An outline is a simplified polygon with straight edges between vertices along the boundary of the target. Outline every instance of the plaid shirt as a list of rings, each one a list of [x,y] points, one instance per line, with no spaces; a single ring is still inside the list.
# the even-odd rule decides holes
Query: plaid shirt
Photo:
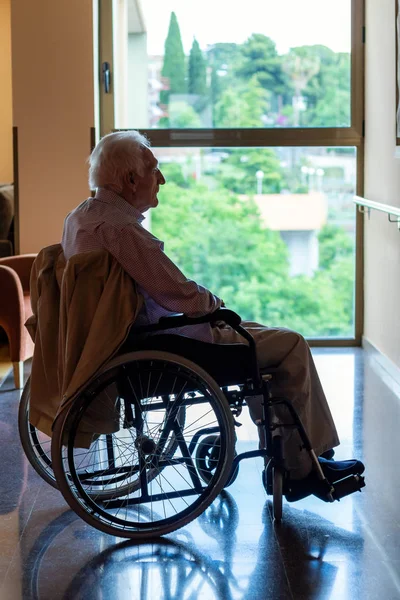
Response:
[[[65,219],[62,240],[64,254],[67,261],[72,255],[98,249],[105,249],[112,254],[137,284],[139,293],[144,296],[144,305],[136,321],[135,326],[155,323],[162,317],[176,312],[194,316],[212,312],[221,306],[222,301],[207,289],[188,279],[168,257],[164,252],[164,244],[141,225],[144,218],[141,213],[122,198],[113,192],[99,188],[95,197],[87,199],[70,213]],[[208,323],[168,331],[208,342],[213,342],[212,329]]]

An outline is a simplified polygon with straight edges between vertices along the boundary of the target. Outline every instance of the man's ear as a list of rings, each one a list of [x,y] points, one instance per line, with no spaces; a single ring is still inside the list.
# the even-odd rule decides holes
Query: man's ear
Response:
[[[136,191],[136,187],[134,177],[135,176],[131,173],[129,172],[125,174],[124,178],[124,182],[127,187],[131,187],[133,191]]]

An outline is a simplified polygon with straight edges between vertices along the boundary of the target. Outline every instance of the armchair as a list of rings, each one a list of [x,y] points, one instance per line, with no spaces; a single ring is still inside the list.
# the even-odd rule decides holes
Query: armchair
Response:
[[[0,259],[0,326],[5,330],[9,343],[11,359],[13,366],[15,387],[18,389],[23,387],[23,362],[33,354],[33,343],[24,325],[26,320],[32,313],[30,302],[30,273],[36,254],[24,254]]]
[[[0,257],[7,257],[13,255],[13,246],[12,242],[13,238],[14,214],[14,188],[13,184],[8,184],[4,185],[0,184]]]

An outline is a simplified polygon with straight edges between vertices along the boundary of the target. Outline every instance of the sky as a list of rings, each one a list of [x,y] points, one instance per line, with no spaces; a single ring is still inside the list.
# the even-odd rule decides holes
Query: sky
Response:
[[[270,37],[275,41],[279,53],[285,53],[292,47],[303,45],[323,44],[335,51],[350,52],[351,13],[351,0],[140,0],[148,34],[148,51],[150,55],[163,53],[171,11],[176,13],[180,27],[184,50],[188,55],[194,36],[204,50],[209,44],[219,42],[231,42],[242,43],[253,33],[262,33]]]

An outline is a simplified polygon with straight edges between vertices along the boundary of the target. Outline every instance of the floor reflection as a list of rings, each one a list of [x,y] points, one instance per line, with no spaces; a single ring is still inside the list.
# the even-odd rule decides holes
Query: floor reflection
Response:
[[[400,478],[396,459],[399,449],[400,395],[368,361],[360,349],[316,350],[316,362],[336,419],[342,443],[336,454],[343,459],[354,454],[365,459],[367,488],[330,506],[312,497],[284,507],[284,520],[279,527],[272,522],[271,505],[261,485],[261,458],[242,462],[237,480],[193,523],[164,539],[140,544],[135,544],[111,537],[88,526],[67,508],[61,495],[40,480],[24,459],[17,435],[17,395],[8,379],[0,391],[3,410],[0,425],[0,449],[2,456],[0,475],[1,494],[0,499],[0,597],[8,600],[107,599],[176,600],[218,599],[247,600],[288,599],[295,600],[400,599],[400,518],[397,500]],[[238,431],[238,452],[253,449],[257,442],[257,434],[247,414],[243,413]]]
[[[84,599],[115,598],[126,600],[137,597],[143,600],[165,599],[174,600],[205,598],[216,599],[293,598],[292,587],[296,590],[295,598],[337,598],[342,585],[341,565],[333,560],[337,551],[343,560],[349,550],[353,561],[362,555],[364,543],[361,535],[333,525],[330,521],[320,518],[316,522],[314,513],[287,507],[287,520],[277,527],[271,522],[271,504],[267,501],[262,512],[263,527],[252,550],[242,544],[239,528],[239,507],[231,494],[224,491],[199,519],[197,523],[205,534],[218,545],[218,550],[207,551],[207,544],[199,544],[188,527],[168,537],[138,544],[119,540],[89,529],[70,511],[66,511],[45,527],[36,539],[24,561],[23,597],[38,600],[42,598]],[[99,551],[89,558],[72,577],[62,594],[55,596],[56,590],[60,593],[62,589],[54,572],[54,559],[61,546],[70,547],[76,539]]]
[[[65,599],[80,598],[92,599],[116,597],[122,600],[126,600],[138,597],[142,600],[152,600],[156,598],[167,598],[171,600],[181,600],[185,598],[205,598],[222,600],[231,598],[226,579],[223,574],[207,556],[194,549],[192,544],[187,544],[169,539],[161,539],[152,543],[133,544],[129,542],[120,544],[103,552],[86,565],[76,576],[68,587],[64,596]]]

